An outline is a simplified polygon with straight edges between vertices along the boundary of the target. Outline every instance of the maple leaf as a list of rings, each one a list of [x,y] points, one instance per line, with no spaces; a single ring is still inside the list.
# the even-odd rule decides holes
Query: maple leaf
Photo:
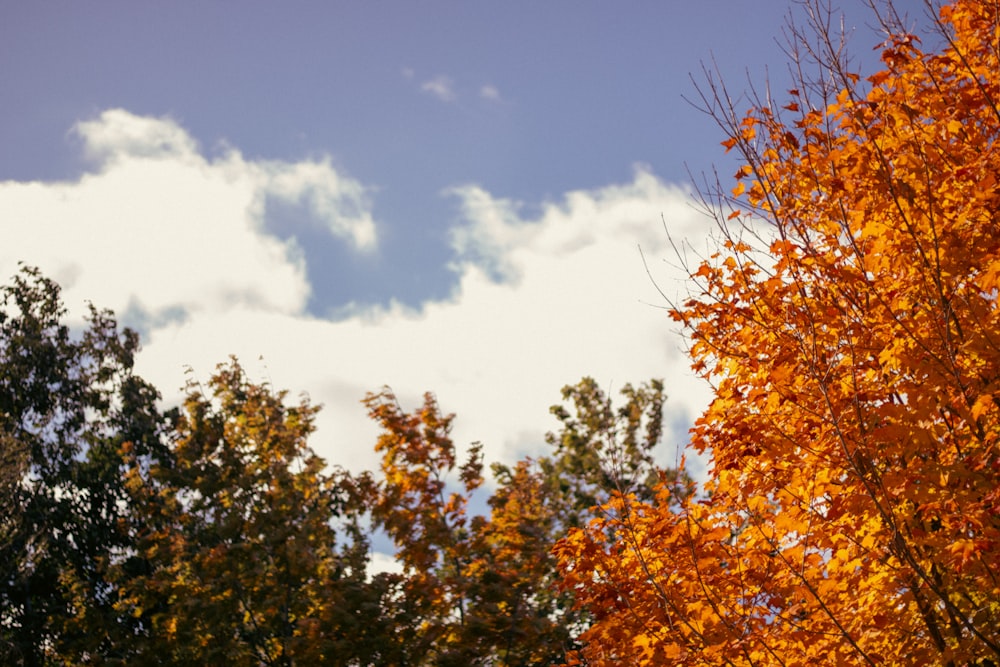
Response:
[[[1000,202],[995,186],[1000,171],[1000,62],[995,48],[1000,12],[994,3],[958,0],[943,7],[937,22],[941,48],[929,53],[898,23],[882,49],[883,68],[862,89],[828,33],[797,46],[798,57],[819,56],[826,79],[798,81],[788,111],[822,90],[823,101],[788,127],[765,105],[739,120],[722,88],[713,89],[727,149],[737,149],[745,161],[733,189],[708,193],[723,241],[719,251],[689,271],[700,293],[671,312],[691,335],[692,366],[713,382],[714,400],[692,429],[692,446],[711,455],[713,465],[703,496],[676,501],[621,496],[603,507],[607,518],[566,539],[557,550],[567,585],[577,590],[596,621],[582,636],[582,659],[605,665],[610,655],[632,664],[657,664],[661,654],[672,664],[981,665],[1000,661],[1000,516],[996,505],[1000,483],[1000,411],[994,398],[1000,383],[1000,302],[997,298]],[[753,207],[748,216],[727,216],[733,196]]]

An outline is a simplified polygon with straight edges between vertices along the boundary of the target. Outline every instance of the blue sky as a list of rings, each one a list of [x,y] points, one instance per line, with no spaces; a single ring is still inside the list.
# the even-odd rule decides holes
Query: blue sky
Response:
[[[642,246],[661,289],[672,295],[685,293],[663,226],[698,250],[707,248],[711,222],[694,209],[689,177],[717,166],[724,177],[736,168],[713,121],[686,102],[707,63],[737,92],[769,78],[778,92],[785,87],[786,58],[776,42],[790,4],[780,0],[617,3],[557,0],[546,2],[3,2],[0,6],[0,228],[0,273],[10,277],[19,261],[37,265],[64,285],[67,304],[78,317],[86,300],[112,309],[144,335],[139,370],[175,401],[188,366],[201,378],[230,354],[238,354],[251,374],[325,405],[314,447],[329,460],[356,468],[373,465],[374,432],[358,402],[366,392],[390,384],[409,408],[426,389],[436,392],[445,410],[458,412],[457,442],[484,441],[488,458],[505,460],[541,451],[560,387],[589,374],[610,391],[653,377],[666,378],[671,433],[665,461],[710,394],[688,371],[683,341],[666,316],[636,248]],[[861,0],[844,0],[855,51],[868,59],[877,38],[866,25]]]

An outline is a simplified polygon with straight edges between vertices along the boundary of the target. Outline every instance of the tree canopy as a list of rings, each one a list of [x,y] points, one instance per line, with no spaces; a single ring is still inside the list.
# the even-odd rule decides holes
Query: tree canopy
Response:
[[[40,665],[49,655],[76,651],[83,642],[110,656],[118,652],[118,640],[133,633],[135,622],[115,608],[116,589],[108,584],[107,567],[134,543],[126,518],[128,499],[121,448],[128,446],[135,460],[144,464],[163,456],[165,419],[156,409],[157,391],[131,372],[139,337],[130,330],[119,331],[111,313],[90,307],[86,330],[75,336],[66,323],[57,285],[34,269],[25,268],[0,290],[0,566],[0,660],[7,664]],[[96,625],[109,630],[88,634]]]
[[[626,486],[648,490],[656,474],[650,451],[661,439],[662,382],[624,388],[618,408],[589,377],[562,392],[571,405],[552,407],[563,429],[548,436],[553,455],[494,467],[487,479],[479,446],[472,445],[463,464],[449,434],[454,416],[442,412],[431,393],[413,413],[404,410],[388,387],[363,401],[383,432],[374,446],[383,459],[378,470],[352,474],[323,461],[309,446],[318,407],[249,378],[235,358],[219,366],[207,383],[189,380],[182,405],[160,413],[158,392],[131,372],[139,337],[129,329],[119,330],[112,313],[92,308],[84,331],[73,331],[66,323],[58,285],[26,267],[2,291],[0,314],[0,415],[2,430],[0,545],[0,658],[11,665],[89,664],[378,665],[560,665],[590,617],[559,587],[553,547],[569,526],[585,525],[592,509]],[[372,540],[388,536],[402,572],[375,572],[370,566]],[[469,511],[474,492],[485,485],[492,487],[478,511]]]
[[[596,617],[577,658],[587,664],[794,665],[992,665],[1000,663],[1000,424],[996,401],[1000,372],[999,137],[1000,129],[1000,13],[993,2],[959,1],[940,8],[936,37],[940,50],[922,51],[919,37],[905,32],[889,7],[881,17],[890,34],[880,53],[883,69],[864,80],[847,67],[827,25],[813,43],[798,42],[801,73],[811,59],[821,77],[801,79],[783,103],[764,97],[743,118],[734,112],[723,87],[710,88],[704,96],[743,162],[731,192],[707,193],[723,234],[721,248],[691,271],[699,289],[670,313],[689,333],[694,367],[714,384],[714,400],[692,430],[693,447],[711,455],[712,471],[704,493],[674,506],[666,488],[653,503],[623,493],[609,507],[609,515],[570,537],[558,547],[566,582]]]

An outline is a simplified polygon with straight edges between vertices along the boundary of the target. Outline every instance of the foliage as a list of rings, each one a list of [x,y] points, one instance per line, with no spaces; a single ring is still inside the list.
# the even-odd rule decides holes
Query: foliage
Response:
[[[551,406],[550,411],[561,423],[561,431],[547,434],[546,440],[553,448],[552,455],[538,460],[547,482],[560,501],[561,529],[585,526],[592,513],[592,509],[608,500],[615,493],[633,493],[643,500],[653,499],[655,487],[661,483],[676,485],[675,490],[682,494],[687,479],[682,471],[662,469],[654,461],[654,449],[662,442],[663,406],[666,399],[662,380],[652,380],[636,388],[628,383],[619,391],[625,402],[615,409],[610,396],[606,395],[593,378],[585,377],[577,384],[563,387],[562,400],[571,402],[572,412],[564,405]]]
[[[233,665],[352,664],[363,650],[367,628],[365,571],[367,552],[347,545],[341,553],[334,524],[348,500],[348,491],[324,471],[325,463],[307,445],[317,408],[304,399],[296,406],[285,406],[286,394],[248,381],[235,360],[220,367],[208,384],[208,395],[196,383],[189,384],[183,412],[174,432],[169,465],[131,468],[134,520],[141,528],[138,557],[147,573],[127,579],[119,606],[143,622],[144,641],[135,641],[135,660],[165,664],[229,664]]]
[[[554,448],[553,456],[522,460],[512,467],[493,464],[495,490],[487,502],[491,511],[485,516],[468,514],[473,492],[484,483],[479,445],[473,445],[464,464],[458,466],[458,455],[449,433],[455,415],[443,415],[433,395],[425,395],[423,405],[411,414],[404,411],[389,388],[366,399],[370,414],[384,429],[375,448],[382,454],[380,476],[365,478],[372,491],[372,519],[396,543],[396,558],[403,568],[402,575],[391,575],[400,587],[395,617],[396,635],[410,665],[561,665],[568,650],[575,646],[574,637],[586,623],[586,615],[574,607],[572,595],[557,589],[557,570],[551,548],[570,526],[585,524],[593,508],[622,487],[648,489],[657,475],[650,450],[661,438],[663,394],[658,380],[637,389],[627,386],[621,391],[627,401],[617,410],[590,377],[577,384],[563,389],[563,400],[572,401],[572,411],[561,405],[551,408],[562,424],[561,431],[546,438]],[[450,478],[457,472],[459,487]]]
[[[653,503],[624,493],[609,504],[608,514],[558,546],[566,584],[596,617],[575,659],[589,664],[792,665],[994,665],[1000,663],[1000,421],[996,400],[1000,371],[1000,234],[996,228],[1000,206],[1000,108],[1000,16],[994,3],[959,0],[940,10],[940,50],[924,52],[917,37],[901,31],[890,8],[880,17],[892,32],[882,51],[883,69],[864,82],[844,65],[839,46],[821,23],[817,43],[800,43],[798,53],[812,53],[824,74],[820,80],[803,79],[780,110],[767,98],[740,119],[717,84],[705,96],[728,135],[725,145],[744,157],[735,189],[715,199],[724,246],[692,272],[703,291],[672,312],[691,334],[694,367],[715,383],[714,400],[693,429],[693,445],[712,456],[713,470],[704,496],[677,503],[666,488]]]
[[[396,558],[404,569],[403,576],[396,579],[400,588],[395,611],[400,653],[406,655],[405,664],[448,664],[461,659],[462,648],[455,635],[465,622],[467,601],[465,593],[469,575],[467,568],[471,558],[471,521],[467,514],[468,495],[482,483],[480,449],[474,447],[459,472],[464,493],[446,491],[447,476],[457,465],[456,451],[449,435],[453,415],[442,415],[432,395],[427,394],[422,407],[412,415],[404,412],[389,389],[365,398],[369,414],[383,429],[375,449],[382,455],[382,480],[373,491],[372,519],[397,545]]]
[[[35,269],[23,267],[10,284],[0,288],[0,560],[0,659],[4,664],[40,665],[48,654],[77,651],[82,645],[114,654],[115,638],[132,634],[133,620],[114,609],[116,589],[107,585],[105,574],[109,563],[131,548],[134,538],[122,521],[127,505],[125,469],[118,452],[127,442],[136,461],[145,464],[161,456],[160,434],[163,421],[155,406],[157,392],[132,373],[133,357],[138,347],[138,336],[130,330],[119,331],[111,313],[90,308],[84,331],[75,334],[66,323],[58,286]]]
[[[382,457],[380,472],[354,475],[327,466],[308,446],[317,409],[305,399],[291,405],[286,392],[249,381],[236,359],[220,366],[205,386],[189,381],[181,408],[161,415],[156,391],[130,372],[139,338],[130,329],[119,332],[111,314],[91,308],[87,328],[76,336],[66,323],[56,284],[25,268],[3,292],[0,326],[1,503],[0,647],[4,664],[465,665],[559,665],[589,617],[574,607],[572,594],[559,590],[552,547],[569,526],[585,524],[593,507],[624,487],[648,494],[657,475],[651,451],[662,435],[662,382],[622,389],[624,404],[616,409],[592,379],[563,390],[568,405],[551,408],[562,428],[548,437],[553,455],[493,468],[492,494],[472,510],[473,493],[486,482],[478,444],[460,466],[450,433],[454,416],[442,414],[432,394],[414,414],[404,412],[389,389],[367,397],[366,406],[383,431],[375,447]],[[394,541],[403,573],[368,571],[371,542],[378,529]]]

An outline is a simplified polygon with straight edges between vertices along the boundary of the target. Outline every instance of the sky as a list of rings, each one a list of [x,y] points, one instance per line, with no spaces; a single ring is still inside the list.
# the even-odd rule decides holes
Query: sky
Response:
[[[784,17],[795,5],[783,0],[468,2],[212,2],[59,1],[36,3],[0,1],[0,279],[9,280],[23,261],[61,283],[71,316],[79,324],[87,300],[114,313],[143,336],[136,370],[175,403],[188,375],[201,379],[234,354],[252,377],[324,405],[311,446],[330,462],[356,470],[375,467],[375,430],[360,402],[366,393],[389,385],[407,410],[417,407],[424,391],[434,392],[443,410],[457,414],[453,436],[460,448],[480,440],[488,462],[545,454],[544,434],[559,425],[549,413],[562,387],[590,375],[610,394],[654,377],[665,379],[668,429],[659,460],[674,464],[691,424],[710,398],[709,387],[690,372],[684,338],[667,316],[664,297],[679,298],[690,289],[672,244],[685,243],[696,253],[710,252],[713,221],[698,209],[691,178],[716,169],[726,178],[736,167],[713,120],[691,103],[709,68],[737,95],[752,83],[786,89],[787,59],[780,42]],[[859,0],[843,0],[854,47],[864,60],[878,41]]]

